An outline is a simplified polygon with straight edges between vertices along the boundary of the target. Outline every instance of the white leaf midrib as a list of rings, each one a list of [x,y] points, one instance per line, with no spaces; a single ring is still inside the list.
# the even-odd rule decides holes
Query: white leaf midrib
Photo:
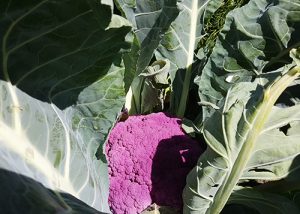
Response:
[[[186,67],[187,67],[193,63],[194,56],[194,52],[195,46],[197,24],[198,10],[198,0],[192,0],[192,6],[190,16],[190,36],[188,50],[187,62]]]
[[[192,8],[188,8],[186,5],[182,4],[182,5],[190,14],[190,22],[189,41],[187,53],[187,58],[186,67],[188,67],[193,63],[194,57],[194,53],[196,44],[197,36],[197,32],[199,17],[199,15],[204,8],[205,8],[209,1],[209,0],[204,1],[201,6],[201,7],[198,8],[199,4],[199,0],[192,0],[191,7]]]

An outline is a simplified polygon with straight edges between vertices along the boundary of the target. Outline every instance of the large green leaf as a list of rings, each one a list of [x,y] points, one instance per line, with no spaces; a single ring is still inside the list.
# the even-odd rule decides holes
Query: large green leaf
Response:
[[[194,53],[201,36],[203,27],[203,23],[201,18],[205,10],[207,4],[209,0],[202,1],[198,0],[186,0],[178,2],[178,6],[180,10],[178,17],[172,23],[168,31],[163,38],[161,43],[156,52],[156,57],[159,59],[167,59],[171,61],[172,65],[171,79],[173,83],[173,91],[172,104],[171,108],[177,115],[181,117],[184,115],[185,111],[192,73],[192,65],[194,61],[195,55]],[[179,69],[185,69],[184,75],[180,75],[177,71]]]
[[[182,68],[184,69],[189,67],[194,61],[194,52],[201,37],[203,26],[202,16],[205,11],[207,4],[211,1],[207,0],[203,1],[199,0],[186,0],[184,1],[179,1],[178,5],[180,12],[176,19],[172,23],[170,27],[163,38],[161,44],[158,48],[156,54],[157,58],[165,58],[169,59],[176,68]]]
[[[170,60],[174,68],[171,74],[172,81],[174,79],[177,69],[186,69],[195,61],[195,51],[200,48],[198,43],[203,39],[210,36],[211,32],[208,32],[209,28],[220,27],[223,26],[211,26],[213,21],[222,23],[223,17],[217,17],[216,20],[212,20],[217,10],[221,10],[226,14],[225,8],[229,10],[240,5],[243,0],[229,1],[224,2],[223,0],[206,0],[202,1],[198,0],[186,0],[177,2],[180,12],[176,19],[172,23],[168,30],[165,34],[155,54],[158,59],[166,59]],[[202,60],[206,57],[198,54],[199,59]]]
[[[257,145],[261,143],[259,138],[268,119],[275,102],[281,94],[300,73],[300,67],[296,66],[291,69],[282,76],[280,76],[274,81],[269,82],[267,89],[258,83],[240,83],[233,86],[228,92],[222,108],[214,113],[207,121],[204,125],[203,131],[205,139],[209,147],[205,153],[200,158],[197,165],[187,177],[187,184],[183,196],[185,205],[184,208],[184,213],[220,213],[238,182],[239,182],[250,159],[250,163],[254,151]],[[282,160],[282,156],[291,157],[295,157],[294,154],[298,152],[300,148],[296,148],[298,151],[294,151],[293,142],[291,144],[281,147],[283,155],[281,156],[275,153],[268,154],[278,161]],[[286,144],[290,139],[285,137],[279,143]]]
[[[76,103],[78,95],[83,89],[106,74],[113,60],[118,57],[119,49],[129,47],[125,40],[125,36],[131,28],[128,24],[121,26],[109,26],[112,17],[111,10],[111,6],[102,4],[94,0],[80,0],[75,2],[70,0],[64,0],[59,2],[48,0],[40,1],[34,0],[21,2],[13,0],[14,1],[1,1],[0,6],[0,13],[1,27],[0,31],[1,49],[1,66],[0,79],[8,81],[30,95],[41,100],[54,103],[60,108],[64,108]]]
[[[199,87],[199,93],[201,101],[215,105],[221,106],[221,100],[225,97],[228,90],[234,83],[246,81],[250,81],[265,72],[273,71],[282,66],[291,63],[288,54],[291,49],[299,45],[300,27],[300,0],[290,1],[280,0],[276,1],[266,0],[252,0],[243,7],[231,11],[226,18],[225,24],[217,39],[216,44],[209,59],[200,76],[195,80]],[[208,105],[203,107],[203,119],[209,117],[215,110]]]
[[[168,31],[163,38],[161,43],[156,52],[156,57],[159,59],[167,59],[171,61],[171,76],[173,95],[171,98],[171,111],[175,111],[178,116],[183,116],[187,105],[188,96],[190,91],[193,86],[192,81],[194,80],[194,76],[199,74],[202,69],[213,46],[217,36],[224,23],[224,18],[229,11],[236,7],[240,7],[245,1],[241,0],[226,1],[220,0],[206,0],[202,1],[198,0],[187,0],[183,1],[179,1],[178,5],[180,12],[178,16],[171,25]],[[194,64],[195,60],[201,61],[199,62]],[[198,51],[197,57],[194,53]]]
[[[47,0],[42,1],[30,0],[21,2],[13,1],[1,1],[0,8],[1,69],[0,76],[0,159],[1,177],[6,180],[11,179],[21,188],[11,188],[13,200],[1,196],[0,209],[9,206],[18,212],[23,212],[25,205],[26,213],[53,213],[53,208],[57,211],[85,213],[109,212],[108,201],[108,174],[107,163],[103,150],[104,143],[124,103],[124,67],[121,58],[124,48],[131,47],[125,37],[131,28],[130,23],[120,16],[112,15],[112,1],[105,1],[106,5],[94,0],[79,0],[75,2],[68,0],[57,1]],[[0,183],[1,189],[9,182]],[[37,198],[45,198],[39,202]]]
[[[54,190],[66,192],[78,198],[93,207],[99,210],[109,212],[107,201],[108,195],[108,176],[107,165],[104,154],[100,151],[99,156],[100,160],[97,159],[96,154],[98,147],[102,148],[109,131],[113,125],[124,101],[124,90],[122,86],[122,79],[124,68],[112,67],[112,71],[104,77],[86,89],[80,94],[77,105],[66,109],[62,111],[52,104],[45,103],[30,97],[23,92],[8,83],[1,81],[1,102],[0,141],[1,160],[0,167],[29,177],[41,183],[47,187]]]

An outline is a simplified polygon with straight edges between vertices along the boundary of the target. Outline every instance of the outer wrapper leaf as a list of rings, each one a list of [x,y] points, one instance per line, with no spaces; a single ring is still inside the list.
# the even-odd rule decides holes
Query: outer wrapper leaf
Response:
[[[124,90],[122,86],[122,77],[124,70],[123,68],[113,67],[111,72],[102,79],[87,88],[80,94],[77,106],[67,108],[63,111],[59,110],[55,105],[42,102],[30,97],[15,87],[6,82],[1,81],[1,105],[0,142],[1,160],[0,167],[29,177],[41,183],[50,189],[71,194],[91,206],[102,211],[109,212],[107,201],[109,184],[108,179],[107,163],[104,155],[102,151],[103,144],[107,136],[110,129],[113,125],[124,101]],[[100,150],[98,153],[100,160],[97,159],[96,153],[100,145]]]
[[[205,153],[200,158],[197,165],[187,177],[187,184],[183,196],[185,205],[184,210],[185,213],[220,213],[238,182],[242,177],[248,162],[252,157],[255,147],[261,143],[260,137],[264,126],[268,119],[274,104],[277,99],[284,90],[300,73],[300,67],[295,67],[273,82],[265,89],[260,85],[256,83],[243,83],[237,84],[229,90],[222,109],[214,113],[207,121],[204,125],[203,132],[206,141],[209,147]],[[284,158],[293,158],[295,151],[292,143],[287,145],[289,138],[284,138],[279,142],[287,146],[281,149]],[[272,157],[277,160],[274,162],[280,162],[283,157],[279,154],[273,153]]]

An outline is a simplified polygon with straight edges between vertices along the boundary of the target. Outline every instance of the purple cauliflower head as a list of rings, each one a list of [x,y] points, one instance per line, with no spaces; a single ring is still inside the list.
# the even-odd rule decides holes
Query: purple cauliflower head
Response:
[[[179,208],[182,206],[182,192],[185,185],[185,180],[188,173],[196,164],[198,158],[204,149],[203,145],[184,134],[181,128],[181,120],[163,113],[154,113],[143,116],[131,116],[124,122],[119,122],[110,133],[109,139],[106,148],[106,152],[109,164],[110,189],[109,198],[109,202],[111,209],[114,214],[132,214],[139,213],[153,203],[164,206],[169,206]]]

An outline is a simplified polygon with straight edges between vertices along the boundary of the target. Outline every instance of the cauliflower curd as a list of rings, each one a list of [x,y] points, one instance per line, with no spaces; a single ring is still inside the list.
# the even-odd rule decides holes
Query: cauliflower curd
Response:
[[[196,164],[198,158],[203,151],[204,146],[186,135],[181,128],[181,120],[164,113],[153,113],[153,114],[137,116],[131,116],[124,122],[119,122],[111,132],[106,147],[106,151],[109,164],[110,187],[109,200],[111,211],[115,214],[132,214],[139,213],[153,203],[160,205],[169,206],[178,208],[182,207],[182,191],[185,185],[185,180],[188,173]]]

